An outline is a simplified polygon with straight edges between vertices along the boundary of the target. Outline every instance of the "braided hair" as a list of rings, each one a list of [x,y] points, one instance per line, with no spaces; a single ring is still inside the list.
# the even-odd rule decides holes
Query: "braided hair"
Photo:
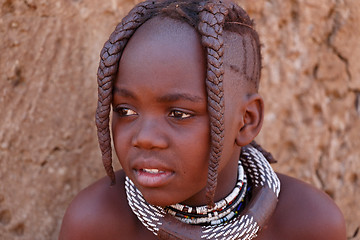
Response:
[[[201,37],[201,43],[205,51],[207,63],[207,69],[205,82],[207,94],[208,110],[210,121],[210,130],[211,144],[206,194],[208,205],[212,207],[216,188],[219,162],[222,153],[224,134],[224,91],[223,86],[224,66],[223,62],[224,48],[223,31],[233,31],[241,35],[250,35],[250,41],[243,41],[244,49],[246,49],[245,44],[252,44],[250,48],[257,52],[251,61],[247,61],[245,52],[245,60],[242,64],[242,73],[246,80],[252,82],[258,90],[261,68],[261,59],[259,38],[257,33],[253,28],[253,23],[245,11],[234,3],[211,0],[148,0],[135,6],[123,20],[118,24],[101,51],[100,56],[100,61],[97,75],[98,87],[98,104],[96,112],[96,123],[103,164],[113,185],[115,181],[115,176],[112,164],[111,137],[110,138],[109,117],[112,100],[113,85],[116,79],[121,55],[128,41],[137,29],[148,20],[156,16],[170,17],[187,23],[196,29]],[[275,162],[272,156],[253,141],[251,145],[262,152],[269,162]],[[247,64],[255,64],[251,72],[247,73]]]

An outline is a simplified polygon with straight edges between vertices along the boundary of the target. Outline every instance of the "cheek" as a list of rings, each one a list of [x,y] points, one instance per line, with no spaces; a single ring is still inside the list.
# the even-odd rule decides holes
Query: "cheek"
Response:
[[[121,164],[123,165],[122,162],[122,156],[126,156],[127,152],[127,148],[128,146],[127,142],[129,141],[128,134],[126,130],[127,129],[122,128],[120,124],[113,118],[112,129],[112,135],[115,151],[118,158]]]
[[[193,132],[192,136],[189,136],[186,141],[187,143],[183,151],[185,154],[186,163],[188,171],[192,173],[194,178],[207,178],[207,172],[209,160],[210,140],[209,130],[207,125],[202,125],[204,126],[199,127]]]

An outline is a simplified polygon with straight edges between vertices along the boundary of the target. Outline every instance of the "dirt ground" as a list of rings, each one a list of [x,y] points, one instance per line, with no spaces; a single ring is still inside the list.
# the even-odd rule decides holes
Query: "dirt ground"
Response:
[[[35,239],[39,240],[57,239],[62,218],[68,204],[80,190],[105,174],[101,162],[94,123],[97,90],[96,79],[97,66],[101,47],[123,15],[133,6],[135,1],[127,0],[0,0],[0,205],[0,239]],[[360,224],[360,63],[360,0],[288,0],[268,0],[238,1],[254,19],[262,41],[263,65],[261,91],[266,103],[266,113],[264,127],[257,140],[277,158],[276,170],[301,179],[323,190],[333,198],[346,216],[348,239],[360,239],[360,233],[355,236]]]

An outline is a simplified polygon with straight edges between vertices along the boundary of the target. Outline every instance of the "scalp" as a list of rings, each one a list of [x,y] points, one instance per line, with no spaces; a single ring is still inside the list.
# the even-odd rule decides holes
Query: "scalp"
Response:
[[[224,40],[225,52],[224,57],[225,73],[225,77],[229,71],[230,72],[234,73],[234,77],[230,78],[230,85],[239,91],[239,88],[246,88],[247,93],[254,93],[258,91],[259,87],[261,68],[261,62],[260,49],[257,45],[258,43],[250,34],[246,33],[241,34],[237,32],[231,31],[224,31]]]

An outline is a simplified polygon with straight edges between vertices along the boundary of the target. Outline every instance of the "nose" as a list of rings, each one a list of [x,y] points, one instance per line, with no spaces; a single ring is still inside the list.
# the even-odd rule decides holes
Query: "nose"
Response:
[[[161,126],[162,124],[156,119],[149,119],[145,120],[145,119],[139,122],[141,123],[137,125],[138,128],[136,134],[133,136],[132,141],[132,145],[135,147],[149,150],[154,149],[164,149],[168,147],[168,141],[163,129]]]

